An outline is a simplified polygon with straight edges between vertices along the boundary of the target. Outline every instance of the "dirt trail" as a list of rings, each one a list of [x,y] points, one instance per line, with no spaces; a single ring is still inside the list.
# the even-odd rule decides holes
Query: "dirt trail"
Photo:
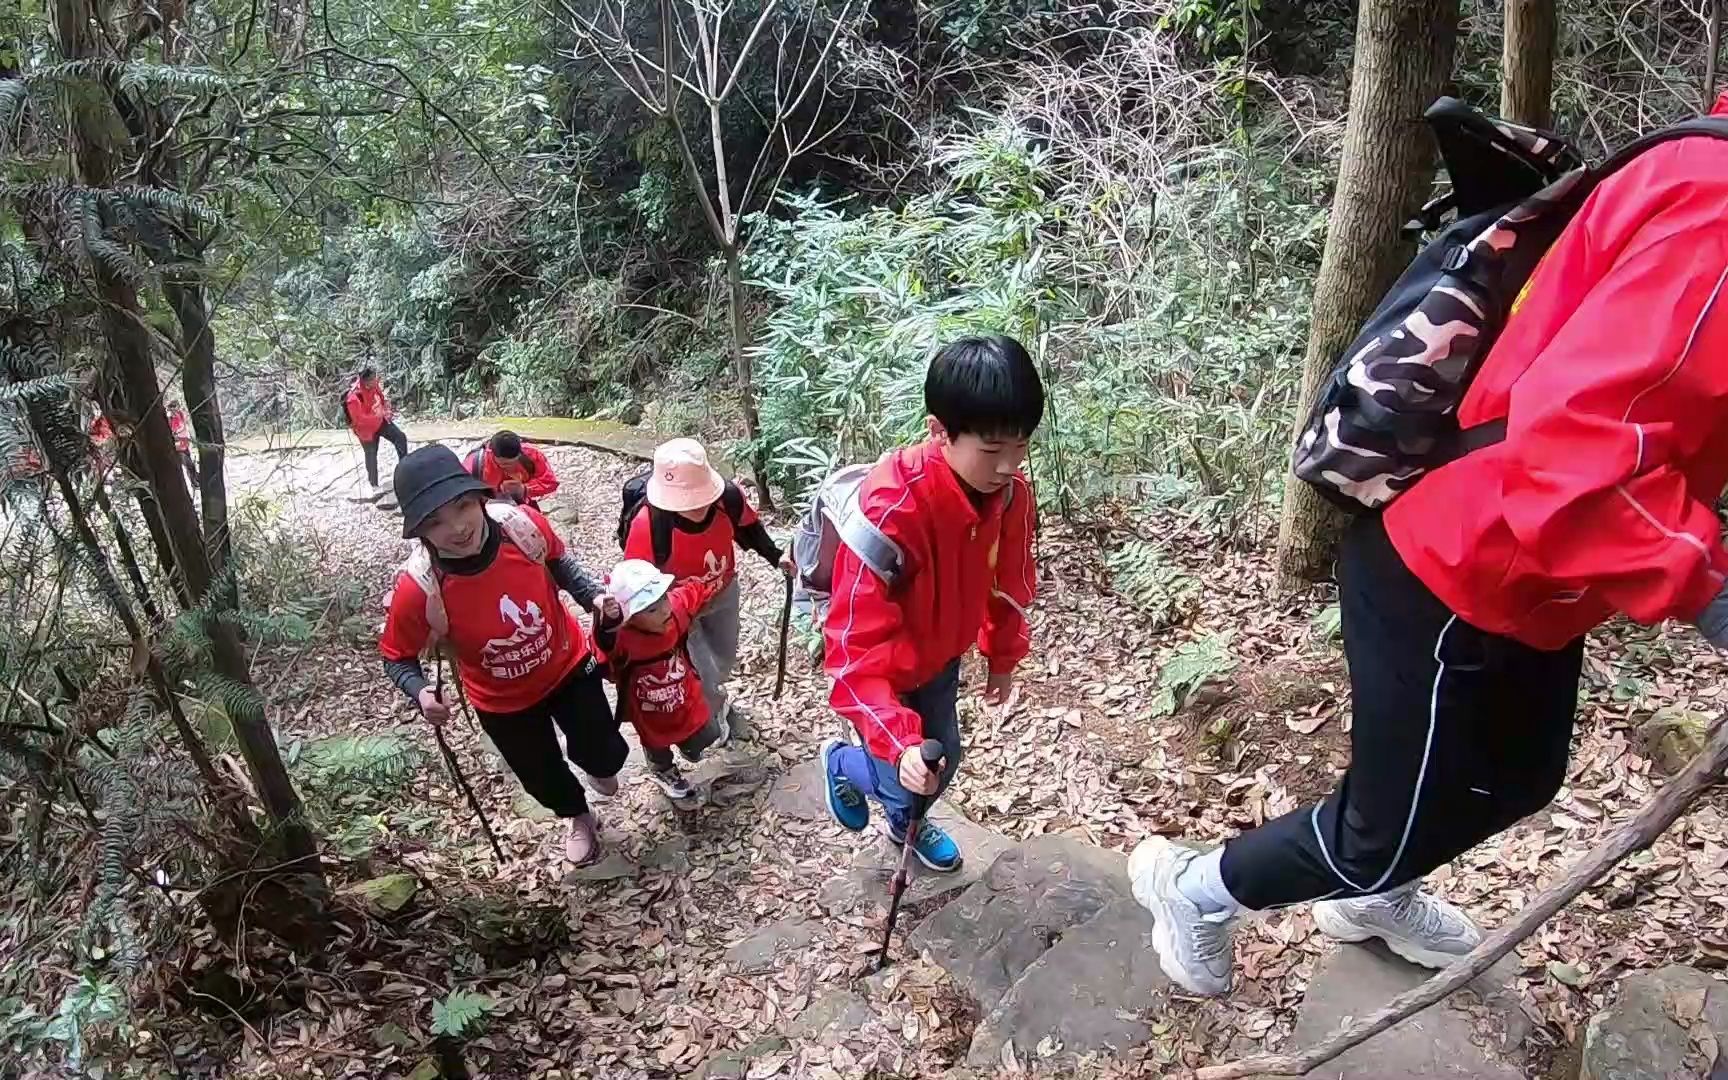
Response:
[[[913,960],[896,965],[886,983],[861,981],[877,916],[825,903],[821,887],[848,872],[859,846],[879,842],[774,811],[770,785],[836,729],[818,669],[794,654],[784,700],[771,702],[779,577],[751,555],[742,559],[746,617],[735,694],[757,719],[754,735],[706,768],[710,804],[681,815],[640,779],[600,806],[612,855],[601,874],[571,880],[557,857],[555,825],[522,814],[516,787],[466,723],[452,727],[460,754],[516,862],[501,880],[465,807],[430,757],[413,791],[440,819],[431,836],[392,836],[367,869],[382,872],[392,857],[443,898],[504,898],[528,911],[568,914],[553,946],[501,957],[469,942],[476,924],[434,909],[412,925],[381,928],[367,967],[424,969],[424,974],[333,982],[321,1017],[291,1018],[246,1054],[249,1075],[408,1075],[418,1058],[372,1038],[384,1023],[423,1033],[442,978],[488,993],[498,1005],[487,1035],[467,1049],[477,1076],[670,1077],[727,1075],[736,1056],[752,1077],[940,1076],[963,1059],[974,1022],[939,970]],[[976,822],[1012,839],[1059,832],[1117,851],[1154,831],[1211,842],[1291,808],[1324,788],[1342,757],[1347,698],[1334,649],[1309,624],[1320,602],[1273,603],[1270,572],[1260,557],[1219,550],[1172,527],[1171,549],[1206,597],[1190,627],[1151,634],[1111,591],[1094,542],[1054,524],[1039,539],[1041,590],[1030,657],[1011,713],[985,712],[962,690],[968,757],[948,801]],[[1728,853],[1720,807],[1708,807],[1521,950],[1520,992],[1540,1025],[1527,1046],[1534,1058],[1575,1033],[1620,969],[1728,955]],[[1631,747],[1626,680],[1639,680],[1639,703],[1718,703],[1719,663],[1683,636],[1624,629],[1600,635],[1570,783],[1552,808],[1460,860],[1435,883],[1491,925],[1518,908],[1531,887],[1644,799],[1650,767]],[[1239,988],[1227,1003],[1176,1005],[1149,1046],[1086,1075],[1162,1075],[1236,1051],[1281,1045],[1323,946],[1303,910],[1252,921],[1238,936]],[[238,490],[267,499],[314,544],[312,572],[362,573],[376,623],[393,568],[406,553],[395,513],[346,500],[360,461],[358,448],[337,446],[285,454],[236,455],[230,473]],[[286,672],[263,666],[283,738],[412,723],[361,632]],[[1320,694],[1231,697],[1229,738],[1196,738],[1196,720],[1155,716],[1157,667],[1181,641],[1225,631],[1238,669],[1226,686],[1255,686],[1245,675],[1273,668],[1284,681],[1308,671]],[[580,447],[548,449],[564,486],[547,504],[584,566],[601,573],[614,562],[618,488],[637,463]],[[815,928],[768,967],[726,961],[728,948],[777,923]],[[806,1019],[857,992],[866,1004],[825,1030]]]

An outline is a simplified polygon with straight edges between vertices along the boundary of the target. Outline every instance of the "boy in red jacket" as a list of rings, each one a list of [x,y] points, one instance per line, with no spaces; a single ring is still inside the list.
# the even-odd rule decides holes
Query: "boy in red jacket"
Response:
[[[831,703],[855,728],[862,747],[831,739],[821,750],[828,807],[838,823],[852,831],[862,830],[869,820],[868,796],[883,806],[890,840],[905,844],[913,795],[937,797],[953,778],[962,754],[956,707],[960,660],[975,643],[990,665],[984,700],[1003,702],[1031,640],[1025,612],[1036,591],[1031,548],[1036,509],[1029,484],[1019,470],[1042,415],[1045,393],[1034,364],[1021,344],[1008,337],[967,337],[942,348],[930,365],[924,388],[929,440],[888,454],[869,474],[858,493],[861,511],[902,553],[902,570],[891,588],[843,544],[835,555],[831,606],[824,625],[825,667],[833,681]],[[963,856],[950,836],[926,818],[912,838],[914,854],[933,871],[958,870]],[[946,751],[937,772],[926,769],[918,750],[925,738],[941,740]]]
[[[1427,474],[1380,515],[1357,517],[1340,545],[1337,573],[1353,702],[1352,765],[1332,795],[1201,854],[1157,836],[1138,845],[1128,865],[1135,895],[1156,917],[1154,941],[1166,974],[1192,993],[1222,994],[1231,983],[1230,925],[1239,913],[1311,901],[1317,927],[1342,941],[1378,938],[1413,963],[1442,967],[1478,945],[1482,932],[1462,910],[1419,888],[1421,877],[1550,802],[1566,776],[1586,633],[1618,611],[1648,625],[1670,618],[1691,619],[1717,647],[1728,647],[1728,561],[1714,508],[1728,471],[1728,140],[1689,136],[1657,145],[1605,180],[1586,201],[1540,263],[1459,408],[1462,428],[1504,418],[1505,439]],[[1713,111],[1728,116],[1728,94]]]
[[[469,472],[503,496],[517,503],[540,509],[538,500],[555,492],[559,486],[559,481],[545,455],[537,448],[525,442],[514,432],[504,430],[493,435],[486,444],[469,454],[465,464]]]
[[[650,766],[649,778],[672,800],[682,802],[694,794],[672,756],[675,745],[690,762],[698,761],[705,750],[728,739],[725,716],[710,712],[686,641],[698,612],[723,586],[722,582],[690,579],[674,586],[674,577],[643,560],[626,559],[613,569],[607,589],[619,606],[618,619],[601,621],[596,636],[612,679],[618,688],[618,718],[633,723]]]
[[[378,484],[378,443],[381,438],[389,440],[395,449],[399,460],[407,454],[407,436],[393,423],[393,409],[383,391],[375,369],[368,366],[361,369],[344,399],[344,412],[351,428],[361,443],[367,472],[368,495],[375,497],[381,493]]]

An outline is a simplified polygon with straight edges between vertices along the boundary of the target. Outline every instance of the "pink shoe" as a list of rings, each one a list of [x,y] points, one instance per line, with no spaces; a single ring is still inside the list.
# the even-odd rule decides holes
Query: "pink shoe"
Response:
[[[597,794],[608,797],[615,796],[620,789],[620,783],[617,776],[599,777],[584,773],[588,788]]]
[[[592,813],[585,813],[577,817],[568,819],[567,833],[564,844],[564,857],[577,867],[588,865],[600,857],[601,843],[598,831],[598,824]]]

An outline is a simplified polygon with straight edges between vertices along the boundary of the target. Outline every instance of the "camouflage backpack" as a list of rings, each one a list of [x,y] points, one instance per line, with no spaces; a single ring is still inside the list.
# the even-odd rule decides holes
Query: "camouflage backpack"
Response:
[[[1702,135],[1728,139],[1728,118],[1700,118],[1641,137],[1598,167],[1583,166],[1578,152],[1559,136],[1484,116],[1453,98],[1441,98],[1425,115],[1438,144],[1452,191],[1428,204],[1406,230],[1418,235],[1437,231],[1390,290],[1323,385],[1294,451],[1293,471],[1334,503],[1354,512],[1381,509],[1429,471],[1505,437],[1504,419],[1463,430],[1456,419],[1460,404],[1543,256],[1597,185],[1648,148],[1671,139]]]

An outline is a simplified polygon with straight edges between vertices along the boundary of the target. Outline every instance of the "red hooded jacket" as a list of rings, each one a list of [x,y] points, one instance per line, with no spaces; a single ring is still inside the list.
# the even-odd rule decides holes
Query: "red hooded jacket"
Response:
[[[494,490],[501,490],[504,483],[511,481],[523,483],[528,500],[537,500],[556,491],[559,486],[559,480],[544,454],[537,448],[525,442],[521,446],[520,457],[507,466],[496,457],[488,446],[482,446],[471,453],[464,464],[466,468]]]
[[[343,402],[352,429],[361,441],[368,442],[375,439],[383,425],[394,413],[382,389],[381,382],[375,381],[369,389],[356,379]]]
[[[1407,566],[1455,613],[1473,626],[1546,649],[1558,649],[1619,611],[1643,623],[1697,617],[1728,581],[1728,553],[1723,552],[1714,505],[1728,479],[1728,140],[1700,137],[1661,143],[1609,178],[1591,195],[1539,266],[1459,409],[1463,427],[1505,417],[1506,439],[1433,472],[1385,510],[1385,527]],[[1728,93],[1712,111],[1728,115]]]
[[[1010,673],[1030,649],[1030,630],[1024,613],[1035,597],[1035,570],[1031,551],[1035,514],[1031,488],[1023,476],[1014,477],[1012,498],[1006,489],[975,506],[936,444],[928,442],[890,453],[869,473],[859,494],[866,517],[901,547],[905,569],[892,589],[842,544],[835,557],[831,604],[824,628],[825,667],[833,682],[831,704],[856,727],[870,754],[890,763],[923,739],[921,718],[901,698],[927,682],[976,643],[994,673]]]

